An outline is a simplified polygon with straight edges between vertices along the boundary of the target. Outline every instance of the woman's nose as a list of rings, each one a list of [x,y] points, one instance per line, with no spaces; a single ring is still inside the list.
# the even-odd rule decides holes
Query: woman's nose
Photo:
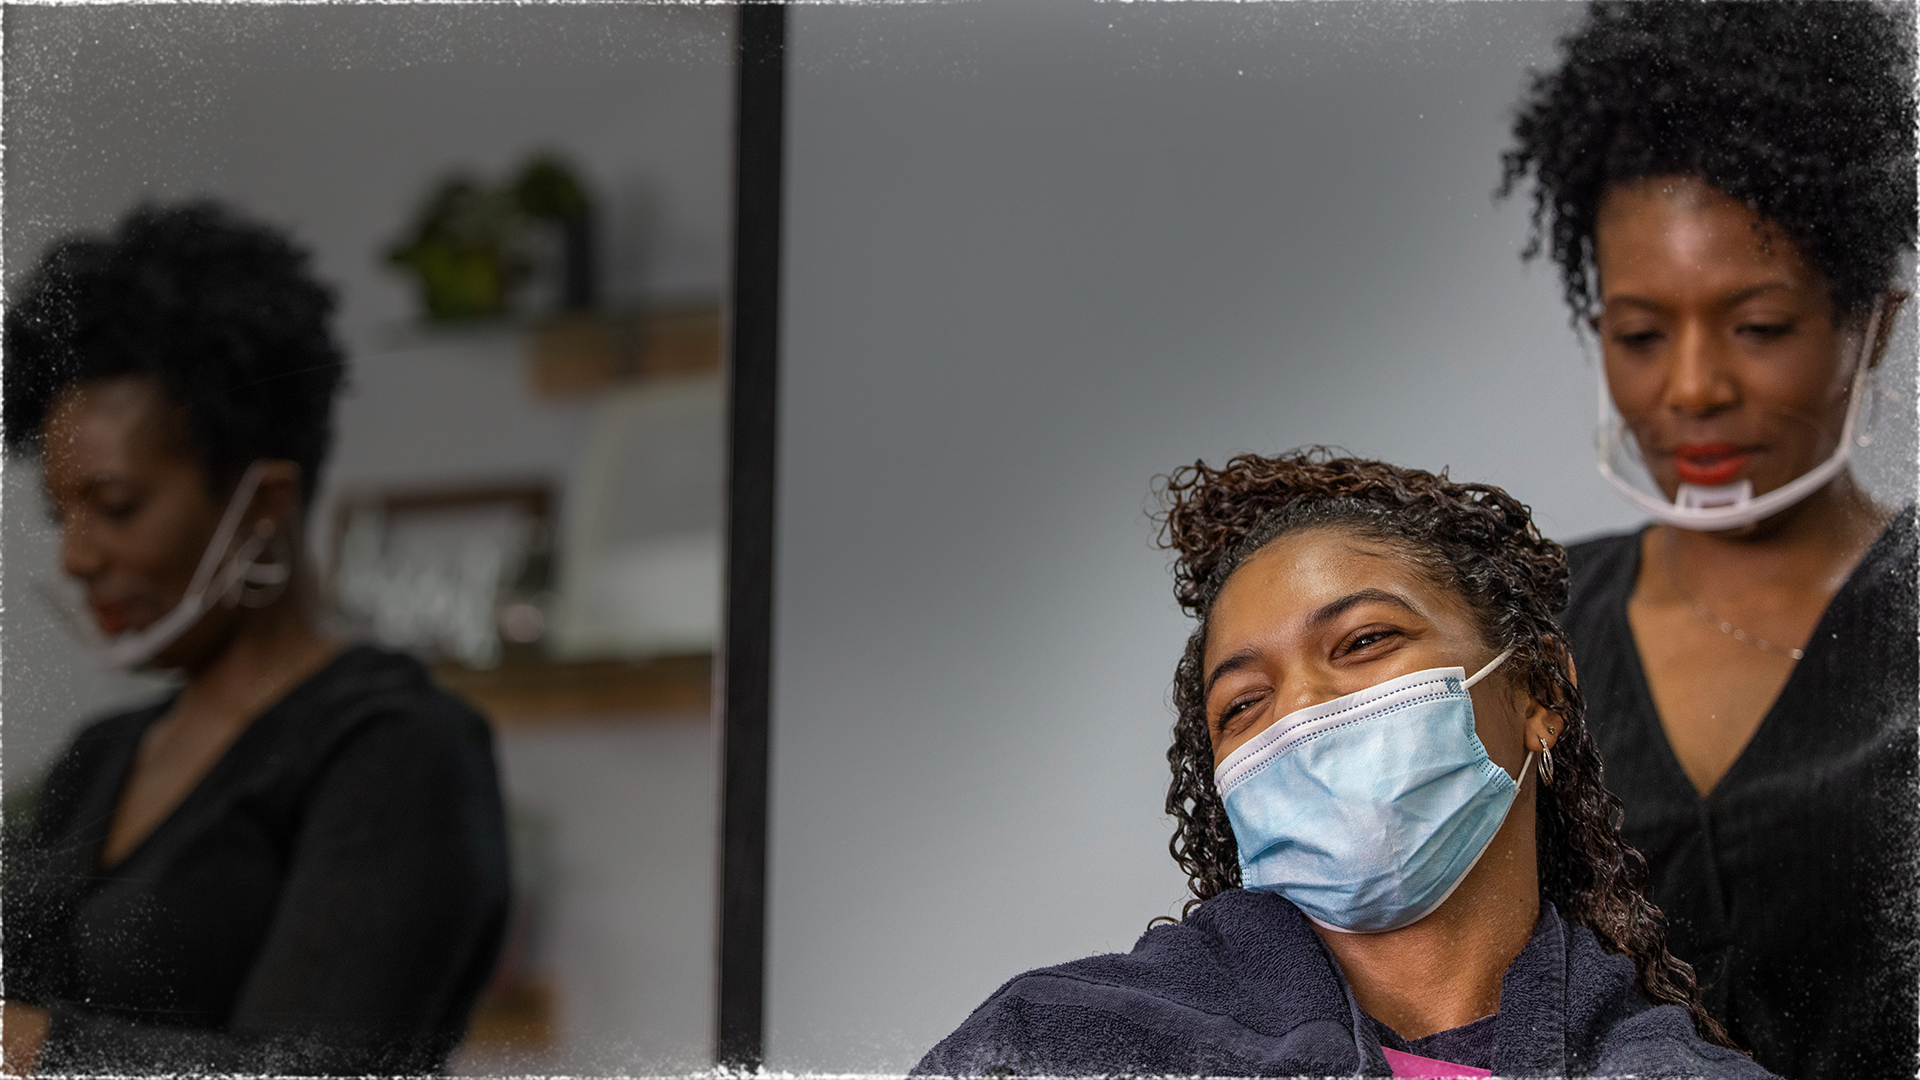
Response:
[[[1334,684],[1329,678],[1308,674],[1304,674],[1287,680],[1279,687],[1277,696],[1279,707],[1274,716],[1282,716],[1339,698],[1351,691]]]
[[[1664,403],[1670,411],[1693,415],[1709,414],[1737,405],[1740,399],[1739,388],[1718,337],[1704,326],[1685,326],[1680,331],[1673,351],[1665,389]]]
[[[90,580],[99,575],[104,565],[104,553],[88,528],[70,518],[62,527],[61,542],[61,554],[63,569],[69,576],[82,580]]]

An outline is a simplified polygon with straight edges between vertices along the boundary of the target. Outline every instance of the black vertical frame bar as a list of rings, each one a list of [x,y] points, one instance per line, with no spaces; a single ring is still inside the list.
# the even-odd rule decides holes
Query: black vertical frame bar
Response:
[[[779,305],[786,20],[785,6],[775,3],[745,3],[738,10],[733,291],[730,312],[728,510],[724,640],[720,656],[721,850],[715,1059],[722,1066],[753,1070],[763,1062],[765,949],[774,546],[776,481]]]

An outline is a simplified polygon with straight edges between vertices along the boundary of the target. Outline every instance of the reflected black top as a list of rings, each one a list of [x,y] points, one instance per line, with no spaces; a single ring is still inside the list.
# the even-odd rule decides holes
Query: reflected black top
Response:
[[[33,819],[6,866],[4,941],[7,997],[49,1006],[54,1019],[40,1062],[42,1071],[314,1073],[419,1072],[437,1068],[458,1040],[499,948],[508,896],[504,821],[488,727],[469,707],[437,688],[413,659],[364,646],[349,649],[256,719],[170,816],[112,870],[99,870],[100,851],[142,735],[170,703],[108,718],[85,728],[52,770]]]
[[[1891,524],[1834,597],[1788,681],[1748,745],[1709,795],[1699,796],[1665,740],[1626,615],[1639,567],[1640,533],[1607,537],[1572,547],[1573,589],[1563,624],[1571,636],[1590,726],[1602,750],[1607,784],[1625,803],[1625,835],[1650,863],[1652,897],[1669,918],[1671,951],[1697,968],[1707,1008],[1768,1070],[1797,1079],[1916,1075],[1914,842],[1917,687],[1914,514],[1911,507]]]

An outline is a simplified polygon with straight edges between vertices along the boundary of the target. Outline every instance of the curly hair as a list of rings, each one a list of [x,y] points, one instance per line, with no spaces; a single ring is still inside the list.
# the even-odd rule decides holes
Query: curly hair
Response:
[[[1599,751],[1585,724],[1585,703],[1572,678],[1570,643],[1552,616],[1567,602],[1568,574],[1564,549],[1539,533],[1526,507],[1495,486],[1453,482],[1445,475],[1339,456],[1323,447],[1270,457],[1242,454],[1216,469],[1199,461],[1157,481],[1161,545],[1175,552],[1175,598],[1198,621],[1176,670],[1173,697],[1177,715],[1168,759],[1173,773],[1165,808],[1177,823],[1168,849],[1188,876],[1192,895],[1186,910],[1240,883],[1237,847],[1214,777],[1213,754],[1206,717],[1202,660],[1211,610],[1227,580],[1248,558],[1281,537],[1311,527],[1337,529],[1388,544],[1431,580],[1466,600],[1490,651],[1514,647],[1504,674],[1565,723],[1554,752],[1555,782],[1538,786],[1536,833],[1541,894],[1569,919],[1590,928],[1605,946],[1634,960],[1640,989],[1650,1000],[1686,1008],[1703,1039],[1733,1047],[1723,1029],[1703,1010],[1693,969],[1667,952],[1664,917],[1643,895],[1647,864],[1621,837],[1622,803],[1604,787]]]
[[[1503,156],[1502,199],[1530,174],[1535,177],[1528,259],[1547,247],[1559,268],[1575,325],[1598,311],[1594,232],[1600,203],[1614,185],[1655,176],[1692,176],[1744,204],[1762,221],[1777,227],[1827,282],[1837,318],[1858,317],[1895,278],[1900,253],[1914,244],[1916,194],[1911,9],[1898,14],[1861,0],[1777,0],[1765,3],[1703,3],[1696,0],[1633,0],[1594,3],[1583,26],[1559,43],[1563,62],[1553,72],[1535,72],[1513,125],[1514,145]]]
[[[170,208],[142,206],[123,219],[110,236],[69,236],[49,249],[5,315],[4,422],[6,444],[17,452],[38,453],[46,415],[64,392],[83,383],[118,377],[150,377],[185,419],[187,440],[216,496],[230,489],[250,462],[262,458],[289,459],[301,466],[304,497],[310,501],[330,442],[332,402],[345,373],[342,355],[328,328],[333,296],[309,275],[307,255],[276,231],[238,218],[215,203],[201,201]]]

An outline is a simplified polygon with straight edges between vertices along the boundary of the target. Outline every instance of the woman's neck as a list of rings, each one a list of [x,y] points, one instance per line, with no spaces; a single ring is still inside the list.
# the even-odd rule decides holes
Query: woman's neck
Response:
[[[1670,572],[1707,600],[1764,592],[1801,595],[1823,608],[1882,531],[1891,517],[1844,474],[1799,504],[1748,531],[1702,532],[1661,525],[1651,539],[1671,561]]]
[[[1499,1011],[1503,974],[1531,937],[1539,912],[1539,892],[1535,845],[1534,785],[1530,777],[1487,850],[1450,898],[1436,911],[1408,927],[1376,934],[1352,934],[1315,927],[1339,965],[1362,1008],[1404,1038],[1415,1039],[1456,1027]]]
[[[302,574],[280,603],[249,613],[222,648],[205,663],[189,671],[172,712],[179,719],[202,718],[211,723],[244,723],[320,668],[338,652],[342,644],[319,629],[316,592]]]

